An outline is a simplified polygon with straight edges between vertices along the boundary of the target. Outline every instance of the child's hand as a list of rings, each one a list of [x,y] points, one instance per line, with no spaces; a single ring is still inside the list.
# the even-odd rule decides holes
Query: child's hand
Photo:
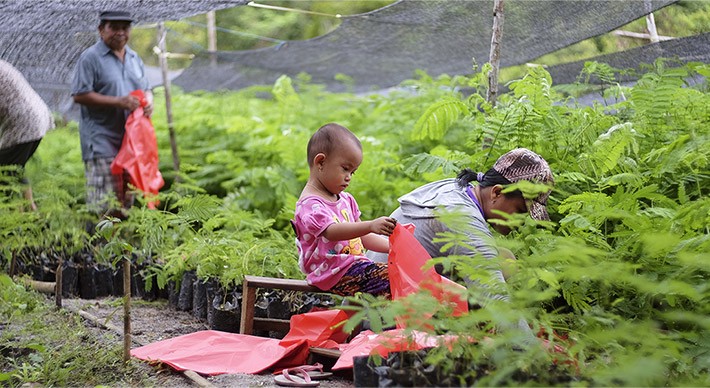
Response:
[[[371,221],[370,231],[374,233],[387,236],[391,235],[395,227],[397,222],[394,218],[388,217],[381,217]]]

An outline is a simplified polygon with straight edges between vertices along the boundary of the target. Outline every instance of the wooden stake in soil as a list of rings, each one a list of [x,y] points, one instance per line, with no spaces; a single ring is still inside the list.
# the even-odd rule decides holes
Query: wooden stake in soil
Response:
[[[131,300],[131,262],[127,256],[123,261],[123,277],[124,299],[124,353],[123,358],[124,362],[128,362],[130,360],[131,340],[131,318],[130,316],[131,308],[130,304]]]
[[[9,275],[11,278],[14,277],[16,264],[16,251],[14,250],[12,250],[11,255],[11,262],[9,271]]]
[[[62,308],[62,296],[63,288],[62,290],[63,267],[63,259],[60,257],[58,261],[58,264],[55,275],[55,303],[57,308]]]
[[[489,61],[492,67],[488,75],[489,86],[488,90],[487,99],[491,106],[495,107],[498,91],[498,81],[500,58],[500,48],[502,36],[502,32],[504,17],[504,0],[495,0],[494,9],[494,15],[492,35],[490,55]]]

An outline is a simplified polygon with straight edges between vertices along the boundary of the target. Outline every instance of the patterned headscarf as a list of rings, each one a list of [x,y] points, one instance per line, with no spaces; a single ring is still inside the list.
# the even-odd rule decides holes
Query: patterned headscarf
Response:
[[[548,164],[541,156],[530,150],[523,148],[518,148],[510,151],[500,157],[491,168],[511,183],[526,180],[536,183],[546,184],[551,186],[554,182],[551,170]],[[532,218],[538,220],[549,220],[549,215],[546,208],[546,203],[551,191],[551,190],[541,194],[533,200],[529,212]]]

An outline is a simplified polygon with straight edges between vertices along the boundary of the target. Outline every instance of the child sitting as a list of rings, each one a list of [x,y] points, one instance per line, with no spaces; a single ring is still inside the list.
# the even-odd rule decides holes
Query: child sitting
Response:
[[[303,190],[296,205],[293,225],[296,233],[300,268],[307,276],[308,283],[326,291],[345,296],[353,296],[357,291],[379,296],[391,297],[386,263],[374,263],[365,256],[365,249],[385,253],[389,252],[389,242],[387,238],[392,232],[397,221],[389,217],[381,217],[371,221],[361,221],[359,208],[354,197],[345,191],[363,158],[361,143],[351,131],[340,125],[332,123],[323,126],[310,138],[307,148],[307,155],[310,172],[308,181]]]

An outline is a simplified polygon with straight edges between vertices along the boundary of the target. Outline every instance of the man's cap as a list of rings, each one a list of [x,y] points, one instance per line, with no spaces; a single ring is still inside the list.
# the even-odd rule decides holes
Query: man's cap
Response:
[[[554,182],[551,170],[548,164],[541,156],[530,150],[523,148],[518,148],[510,151],[500,157],[492,167],[505,178],[512,183],[524,180],[547,185],[552,186]],[[538,220],[549,220],[549,215],[546,208],[546,203],[551,191],[551,190],[541,194],[533,200],[529,212],[532,218]]]
[[[100,20],[115,21],[124,21],[133,22],[134,20],[129,12],[125,11],[105,11],[100,13]]]

